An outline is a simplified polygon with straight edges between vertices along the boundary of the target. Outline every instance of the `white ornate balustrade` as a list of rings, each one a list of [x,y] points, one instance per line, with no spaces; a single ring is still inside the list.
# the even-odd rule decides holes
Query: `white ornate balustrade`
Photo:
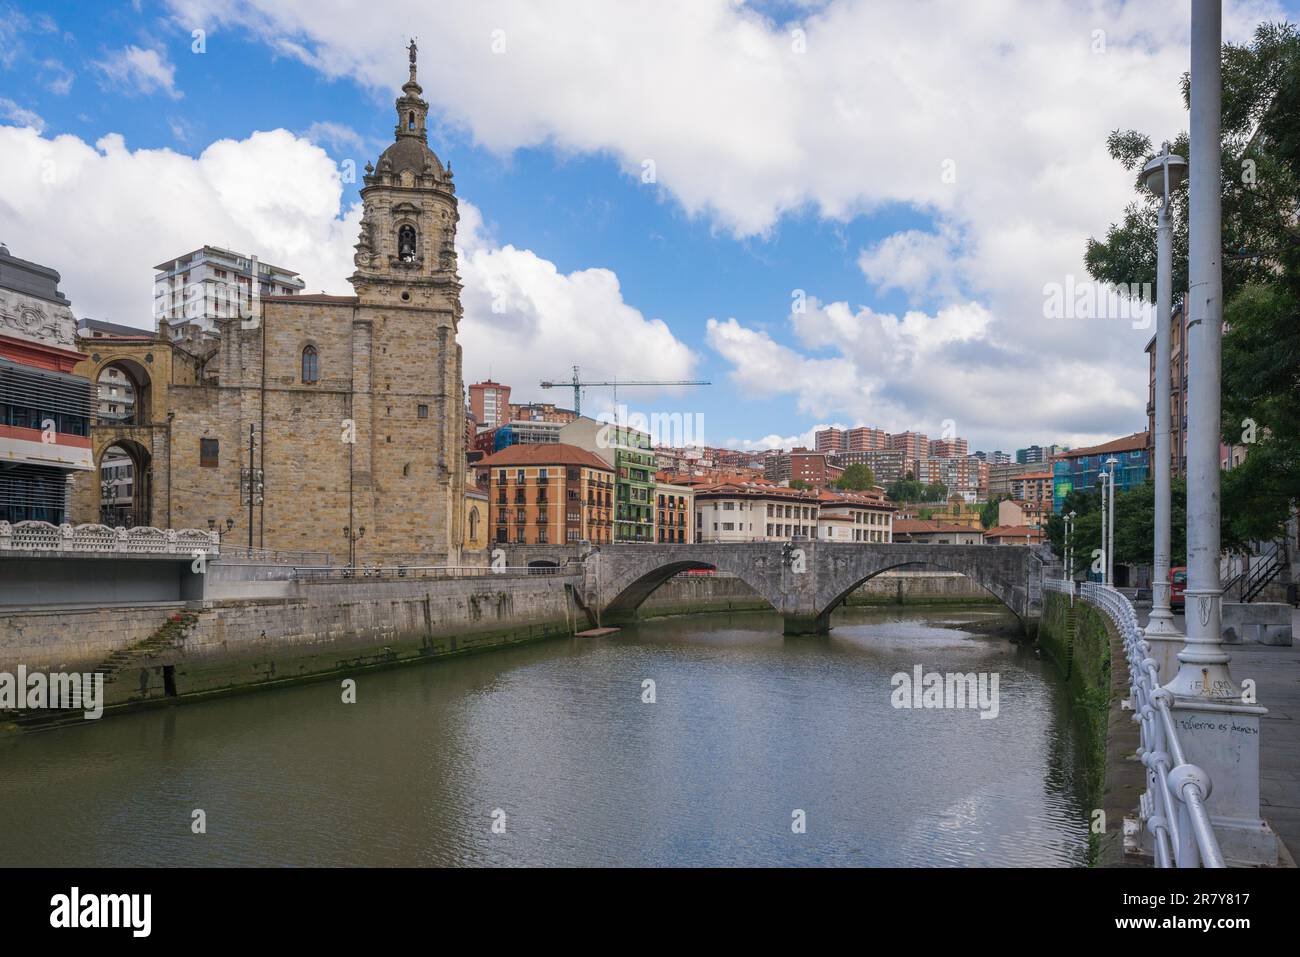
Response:
[[[114,528],[100,524],[60,525],[37,521],[25,521],[12,524],[0,520],[0,554],[12,552],[91,556],[108,554],[193,556],[196,552],[217,557],[220,550],[220,538],[218,532],[199,529],[161,529],[153,527]]]

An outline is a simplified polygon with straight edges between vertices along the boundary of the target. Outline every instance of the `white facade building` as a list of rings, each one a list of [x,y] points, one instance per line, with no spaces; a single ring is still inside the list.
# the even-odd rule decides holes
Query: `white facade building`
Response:
[[[210,338],[218,335],[216,320],[255,314],[254,300],[269,296],[296,295],[303,290],[305,283],[296,272],[261,262],[255,257],[209,245],[157,265],[154,286],[154,319],[169,321],[173,340]]]

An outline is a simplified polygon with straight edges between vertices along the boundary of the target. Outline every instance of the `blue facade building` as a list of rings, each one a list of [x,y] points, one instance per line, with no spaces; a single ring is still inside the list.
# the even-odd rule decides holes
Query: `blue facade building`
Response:
[[[1075,490],[1097,488],[1101,474],[1110,470],[1105,463],[1111,457],[1116,458],[1115,474],[1116,488],[1121,492],[1145,483],[1150,475],[1150,463],[1149,433],[1145,431],[1099,445],[1065,452],[1053,465],[1053,511],[1060,515],[1065,497]]]

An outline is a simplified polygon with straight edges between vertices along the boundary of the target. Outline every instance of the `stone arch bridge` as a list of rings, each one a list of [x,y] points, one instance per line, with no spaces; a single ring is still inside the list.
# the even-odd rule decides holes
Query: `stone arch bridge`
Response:
[[[615,544],[579,549],[569,546],[502,546],[508,566],[550,566],[582,561],[583,571],[579,599],[594,624],[616,624],[635,617],[636,609],[656,588],[679,573],[693,569],[714,569],[739,577],[784,617],[786,634],[826,632],[832,612],[860,585],[881,572],[905,566],[927,566],[963,574],[994,595],[1019,617],[1027,633],[1035,634],[1041,607],[1042,558],[1030,547],[903,543],[834,543],[812,541],[789,543],[685,544]]]

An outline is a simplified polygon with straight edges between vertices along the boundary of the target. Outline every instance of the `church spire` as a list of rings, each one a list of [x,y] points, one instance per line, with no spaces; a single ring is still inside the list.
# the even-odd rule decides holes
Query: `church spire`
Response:
[[[427,142],[426,124],[428,105],[421,97],[422,89],[417,80],[417,57],[418,47],[413,37],[408,44],[409,66],[409,80],[402,86],[403,95],[396,100],[398,120],[395,132],[399,140],[405,136],[418,137],[422,142]]]

